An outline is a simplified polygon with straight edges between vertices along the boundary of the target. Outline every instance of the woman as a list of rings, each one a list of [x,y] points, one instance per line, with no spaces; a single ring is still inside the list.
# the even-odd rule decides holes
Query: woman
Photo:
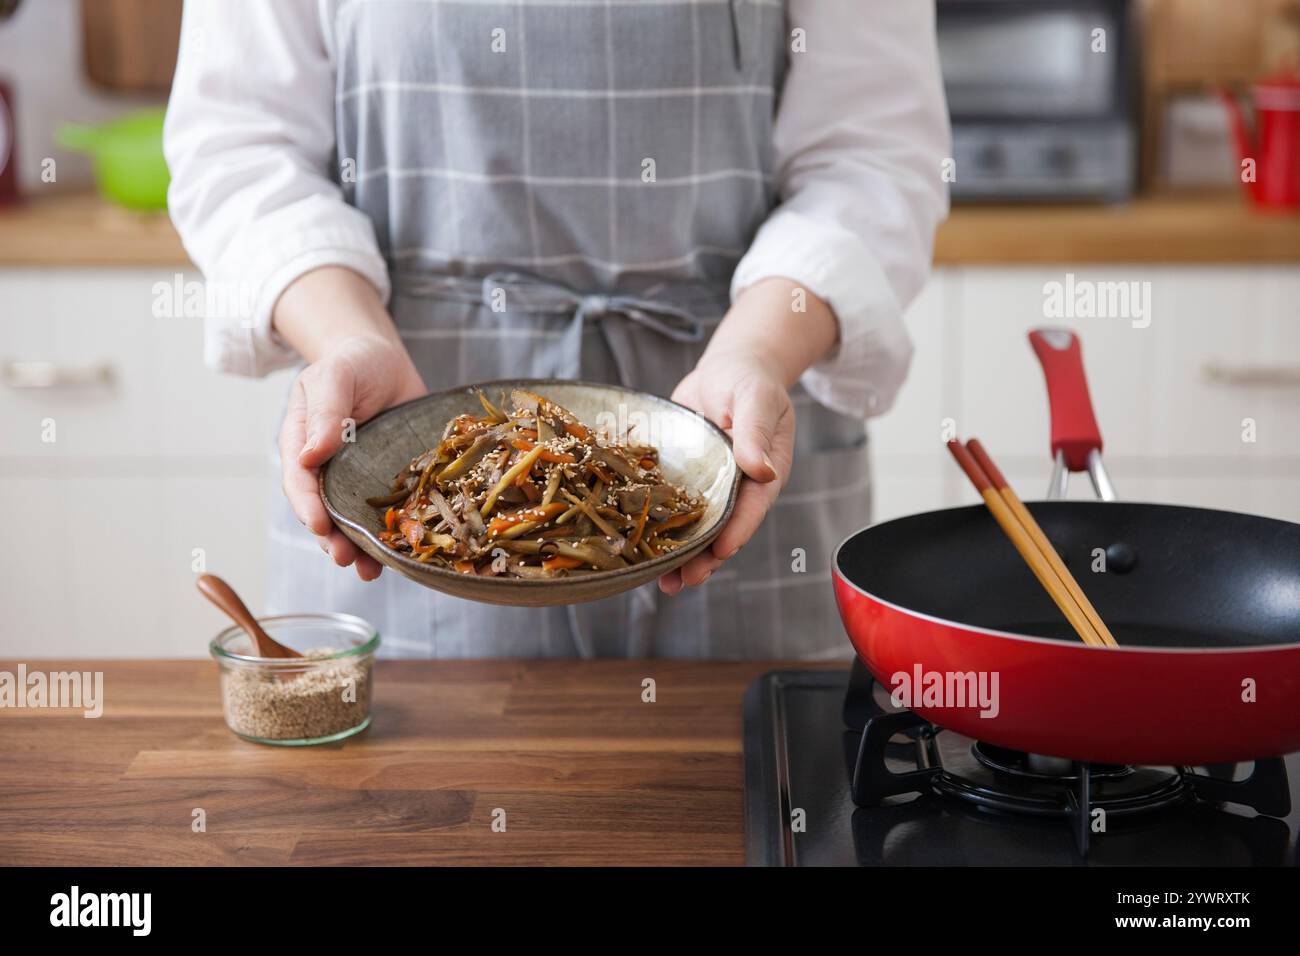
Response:
[[[279,442],[283,490],[273,529],[269,610],[335,609],[357,613],[378,625],[390,654],[421,656],[637,656],[807,658],[848,653],[827,583],[830,554],[840,538],[868,518],[865,417],[889,408],[911,354],[900,313],[924,282],[934,228],[947,210],[940,166],[950,150],[929,5],[917,0],[276,0],[275,4],[188,0],[164,144],[172,171],[171,210],[187,249],[209,279],[246,291],[248,315],[208,318],[206,356],[215,368],[251,376],[305,361],[292,389]],[[359,421],[434,389],[505,377],[582,377],[669,395],[729,430],[745,479],[734,516],[710,549],[653,586],[589,605],[542,610],[481,606],[430,592],[381,569],[332,527],[316,493],[316,470],[341,446],[344,419]],[[505,289],[505,311],[485,300],[490,289]]]

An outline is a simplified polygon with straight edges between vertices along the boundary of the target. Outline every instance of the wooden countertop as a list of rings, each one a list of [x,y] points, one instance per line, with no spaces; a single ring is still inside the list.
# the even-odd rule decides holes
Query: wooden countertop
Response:
[[[189,262],[176,232],[165,213],[139,213],[116,207],[91,194],[74,193],[26,200],[16,205],[0,207],[0,267],[28,266],[39,267],[148,266],[189,267]]]
[[[28,661],[28,671],[104,671],[104,713],[96,720],[68,710],[0,709],[0,860],[16,865],[433,864],[621,865],[744,864],[741,696],[751,680],[780,663],[633,662],[385,661],[377,665],[374,722],[366,732],[338,744],[300,749],[249,744],[230,733],[223,723],[215,663],[208,661]],[[657,681],[657,703],[641,702],[641,680],[648,675]],[[506,833],[491,831],[493,809],[506,809]],[[206,833],[190,831],[195,808],[206,811]]]
[[[1300,262],[1300,216],[1262,213],[1236,197],[1193,198],[1143,198],[1124,205],[964,206],[956,208],[936,236],[935,265],[990,265],[1104,263],[1235,264]]]
[[[937,266],[1112,263],[1300,263],[1300,216],[1263,215],[1235,198],[1189,198],[1157,197],[1115,206],[1083,205],[958,206],[938,233],[934,258]],[[28,201],[20,206],[0,209],[0,266],[189,266],[177,234],[164,214],[139,214],[111,207],[90,194],[73,194]]]

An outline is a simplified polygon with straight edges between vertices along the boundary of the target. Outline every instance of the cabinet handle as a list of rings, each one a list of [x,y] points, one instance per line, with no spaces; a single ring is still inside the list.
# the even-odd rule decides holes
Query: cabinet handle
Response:
[[[99,363],[79,366],[58,364],[46,361],[25,361],[5,360],[0,366],[0,379],[7,388],[29,390],[68,389],[110,385],[115,378],[112,366],[107,363]]]
[[[1205,380],[1213,384],[1234,387],[1271,387],[1300,388],[1300,365],[1287,366],[1283,365],[1233,365],[1216,361],[1210,361],[1203,366],[1202,374]]]

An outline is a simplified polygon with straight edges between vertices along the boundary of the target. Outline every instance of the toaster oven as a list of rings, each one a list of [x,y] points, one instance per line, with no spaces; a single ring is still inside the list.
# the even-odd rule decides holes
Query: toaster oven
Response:
[[[955,175],[951,188],[954,199],[979,201],[1122,200],[1134,194],[1137,172],[1136,18],[1128,0],[937,0],[939,53],[953,128]]]

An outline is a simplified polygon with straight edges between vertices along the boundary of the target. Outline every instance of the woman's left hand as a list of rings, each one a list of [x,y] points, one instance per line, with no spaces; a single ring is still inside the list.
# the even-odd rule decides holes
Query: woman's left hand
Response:
[[[734,454],[744,475],[732,517],[709,548],[659,579],[660,589],[669,595],[678,593],[683,587],[700,585],[752,537],[776,499],[792,465],[796,416],[778,364],[752,351],[740,350],[706,354],[693,371],[676,386],[672,399],[706,416],[732,437]]]

